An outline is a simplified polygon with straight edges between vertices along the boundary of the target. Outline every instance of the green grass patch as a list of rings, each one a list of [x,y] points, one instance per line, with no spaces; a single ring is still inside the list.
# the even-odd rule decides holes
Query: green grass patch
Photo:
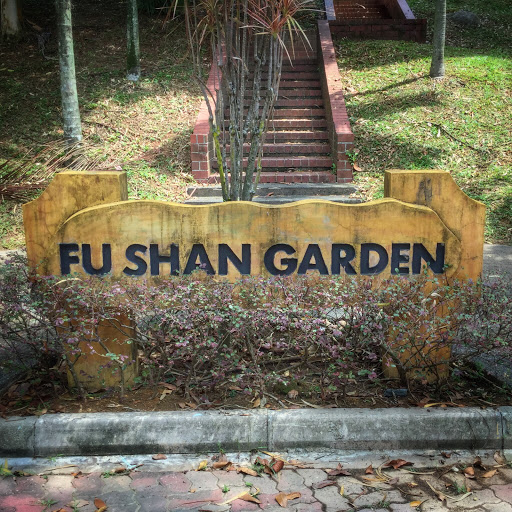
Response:
[[[344,41],[337,41],[338,63],[345,88],[345,98],[355,137],[358,166],[365,172],[357,173],[355,179],[369,198],[382,197],[382,172],[391,168],[414,169],[438,168],[450,171],[459,185],[468,195],[485,203],[487,207],[486,241],[496,243],[510,243],[512,239],[512,164],[510,129],[512,125],[512,100],[510,86],[512,82],[512,63],[509,55],[500,49],[474,49],[446,47],[446,79],[433,81],[428,75],[431,58],[431,46],[422,44],[385,41]]]

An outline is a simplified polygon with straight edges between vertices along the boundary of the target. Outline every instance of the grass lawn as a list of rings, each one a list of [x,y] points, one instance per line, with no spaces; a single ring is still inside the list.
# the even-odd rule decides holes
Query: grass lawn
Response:
[[[369,200],[383,196],[383,171],[390,168],[417,169],[439,168],[450,171],[459,185],[468,195],[485,203],[487,207],[486,242],[512,243],[512,60],[512,39],[507,25],[512,21],[512,5],[502,0],[495,0],[482,4],[476,1],[450,2],[451,11],[463,8],[480,14],[482,22],[478,29],[466,30],[452,25],[448,28],[446,54],[446,79],[432,81],[428,75],[431,58],[431,45],[383,41],[354,41],[340,40],[336,42],[339,68],[344,82],[347,106],[355,136],[357,166],[362,170],[355,173],[355,180]],[[410,0],[410,5],[418,17],[433,18],[433,2]]]
[[[358,172],[355,179],[368,199],[381,197],[383,187],[383,170],[391,168],[417,169],[438,168],[449,170],[466,193],[484,202],[488,208],[486,238],[487,242],[512,243],[512,165],[511,146],[512,102],[510,85],[512,81],[512,7],[507,0],[451,0],[449,10],[467,9],[477,13],[482,19],[481,27],[471,29],[449,26],[447,40],[446,79],[434,82],[428,78],[431,49],[429,45],[380,41],[359,42],[337,41],[338,62],[344,82],[347,104],[356,138]],[[75,3],[73,11],[76,69],[86,151],[106,168],[120,167],[128,172],[130,198],[183,200],[187,184],[191,184],[189,140],[201,98],[199,90],[192,78],[182,19],[162,27],[162,17],[140,14],[142,68],[143,78],[135,85],[125,80],[125,17],[115,4],[84,0]],[[62,134],[56,36],[52,5],[34,0],[25,0],[23,6],[25,18],[52,32],[42,55],[34,32],[27,28],[21,42],[0,44],[0,161],[59,138]],[[0,249],[23,247],[24,241],[20,203],[0,201]],[[417,17],[427,17],[432,28],[433,4],[432,0],[408,0]]]

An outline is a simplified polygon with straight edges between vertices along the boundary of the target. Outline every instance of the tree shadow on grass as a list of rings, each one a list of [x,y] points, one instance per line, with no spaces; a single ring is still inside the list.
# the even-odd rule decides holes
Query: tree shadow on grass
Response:
[[[439,161],[447,151],[440,148],[403,139],[394,134],[386,135],[366,125],[367,126],[354,128],[355,140],[355,146],[358,151],[357,161],[363,171],[383,172],[388,169],[396,168],[416,170],[437,168]]]
[[[427,107],[433,107],[437,106],[441,103],[431,91],[405,94],[397,96],[383,98],[379,97],[374,100],[355,103],[349,105],[349,111],[351,115],[367,119],[376,120],[394,114],[416,108]],[[352,95],[354,97],[360,95]],[[369,92],[366,94],[372,94]]]

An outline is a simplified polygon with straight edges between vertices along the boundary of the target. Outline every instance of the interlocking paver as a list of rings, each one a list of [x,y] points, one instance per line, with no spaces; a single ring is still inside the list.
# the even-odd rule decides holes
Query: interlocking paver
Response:
[[[509,504],[512,504],[512,483],[508,483],[510,484],[500,485],[492,485],[491,488],[494,492],[497,497],[503,501]]]
[[[225,484],[229,487],[244,487],[245,485],[244,479],[244,475],[235,471],[213,471],[212,474],[216,477],[218,482],[218,485],[221,489]]]
[[[191,489],[195,489],[197,491],[201,491],[218,490],[218,481],[216,476],[210,472],[202,471],[190,471],[185,474],[191,483]]]
[[[326,505],[327,509],[343,510],[348,510],[352,509],[348,500],[339,494],[339,489],[335,486],[329,486],[320,489],[316,489],[313,494],[316,499]]]
[[[263,475],[260,477],[255,477],[247,475],[243,478],[245,483],[252,483],[254,487],[259,489],[261,493],[266,494],[270,494],[274,493],[276,494],[279,492],[277,488],[277,482],[268,475]]]
[[[488,505],[484,506],[484,509],[488,511],[489,512],[512,512],[512,506],[508,503],[502,502],[498,504]]]
[[[317,465],[317,469],[285,468],[272,478],[268,474],[254,477],[233,471],[186,471],[184,467],[171,471],[144,468],[129,474],[103,478],[100,472],[77,476],[52,474],[45,478],[38,476],[0,478],[0,512],[42,512],[51,500],[55,500],[46,510],[73,509],[72,500],[83,500],[89,503],[79,508],[79,512],[95,512],[94,500],[97,496],[108,504],[108,512],[254,512],[263,510],[267,512],[282,512],[274,497],[280,492],[298,492],[302,495],[288,503],[287,510],[298,512],[413,512],[410,502],[416,500],[423,501],[420,512],[512,512],[512,473],[500,470],[495,477],[468,479],[461,473],[412,474],[389,470],[387,474],[399,480],[380,489],[362,484],[363,471],[353,471],[353,476],[338,476],[333,485],[317,489],[315,484],[328,479],[327,466],[323,469]],[[464,487],[471,488],[472,494],[459,501],[441,502],[427,485],[427,481],[437,490],[451,496],[460,497]],[[257,492],[260,504],[237,499],[227,503],[223,502],[244,492]],[[252,487],[246,485],[250,481]]]
[[[160,484],[165,488],[168,489],[169,494],[180,494],[188,492],[190,489],[192,484],[185,474],[181,473],[173,472],[160,477],[159,480]]]
[[[327,479],[327,473],[320,469],[297,469],[296,471],[304,480],[304,486],[310,487],[312,484],[320,482]]]
[[[105,493],[113,491],[130,491],[130,488],[132,481],[131,477],[127,475],[121,475],[119,476],[113,477],[105,479],[104,480],[102,489],[102,493]]]
[[[278,491],[294,492],[299,488],[304,486],[304,478],[298,473],[294,471],[290,470],[284,470],[279,473],[278,478],[278,482],[277,487]]]

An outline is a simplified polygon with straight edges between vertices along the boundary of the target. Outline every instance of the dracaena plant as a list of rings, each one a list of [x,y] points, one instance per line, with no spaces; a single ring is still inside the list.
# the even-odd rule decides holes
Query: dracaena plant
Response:
[[[264,139],[278,94],[283,60],[293,53],[295,40],[302,38],[309,44],[297,18],[301,11],[307,11],[311,0],[185,0],[185,17],[195,73],[208,107],[210,129],[212,136],[224,201],[251,200],[254,195],[260,178]],[[211,53],[215,82],[214,90],[208,87],[204,56],[204,52]],[[244,147],[248,148],[247,157],[244,162]]]

